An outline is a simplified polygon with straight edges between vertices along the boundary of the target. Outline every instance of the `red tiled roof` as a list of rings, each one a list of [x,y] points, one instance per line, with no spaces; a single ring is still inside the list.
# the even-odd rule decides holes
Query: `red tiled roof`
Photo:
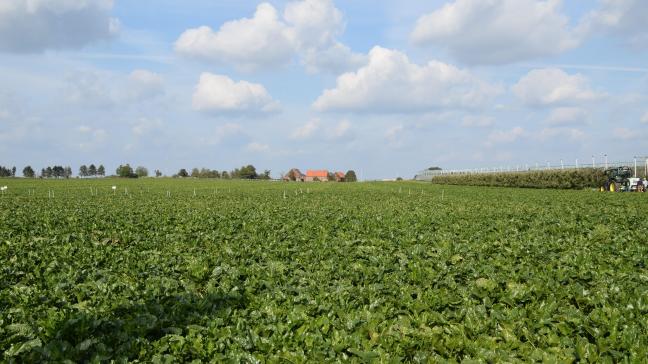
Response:
[[[336,177],[340,178],[344,178],[345,176],[346,175],[342,172],[337,172],[335,173]]]
[[[326,170],[307,170],[306,175],[308,177],[328,177],[328,171]]]

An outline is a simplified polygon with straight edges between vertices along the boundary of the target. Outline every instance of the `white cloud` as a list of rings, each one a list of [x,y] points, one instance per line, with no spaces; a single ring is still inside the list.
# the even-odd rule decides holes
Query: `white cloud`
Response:
[[[163,124],[160,119],[140,118],[136,122],[131,129],[132,133],[136,136],[140,137],[151,133],[157,130],[161,130],[163,128]]]
[[[266,152],[270,149],[269,145],[257,142],[252,142],[248,144],[247,143],[246,149],[251,152]]]
[[[536,136],[536,138],[542,141],[549,140],[553,140],[557,138],[562,139],[566,138],[571,141],[579,141],[584,139],[586,135],[582,130],[575,128],[555,127],[550,128],[545,128],[540,131]]]
[[[81,136],[81,141],[78,145],[79,149],[88,150],[102,145],[107,141],[108,134],[105,129],[99,128],[94,128],[86,125],[82,125],[77,128],[77,130]]]
[[[648,111],[640,118],[642,119],[640,119],[642,123],[648,123]]]
[[[588,112],[581,108],[577,107],[562,107],[553,109],[548,117],[545,121],[546,123],[555,125],[576,124],[580,124],[584,123],[588,121],[590,116]]]
[[[279,111],[279,104],[271,98],[271,97],[263,85],[242,81],[236,82],[226,76],[207,73],[202,73],[195,89],[192,104],[195,110],[207,112],[244,113],[265,113]]]
[[[3,0],[0,4],[0,51],[21,53],[38,52],[48,49],[80,48],[95,41],[109,39],[118,31],[118,21],[109,16],[113,6],[113,0]]]
[[[316,139],[319,141],[339,141],[351,138],[353,136],[351,123],[348,120],[344,119],[340,121],[335,125],[323,126],[321,121],[318,119],[313,119],[294,130],[290,137],[292,140],[307,140]]]
[[[336,87],[325,91],[314,103],[314,108],[320,111],[396,112],[417,112],[434,110],[440,108],[472,108],[480,106],[490,101],[501,92],[500,88],[480,80],[469,72],[441,62],[433,61],[421,66],[410,62],[406,55],[398,51],[375,47],[370,51],[368,64],[354,72],[346,73],[338,77]]]
[[[134,71],[129,75],[130,91],[134,99],[139,100],[154,97],[163,93],[164,89],[164,83],[163,78],[158,74],[147,70],[139,69]]]
[[[345,119],[346,120],[341,120],[338,124],[333,127],[329,134],[331,139],[342,139],[350,136],[351,134],[351,129],[352,125],[349,121]]]
[[[570,75],[559,69],[552,68],[532,70],[518,81],[512,88],[513,93],[526,104],[531,106],[570,105],[576,105],[598,99],[604,95],[594,91],[590,88],[589,81],[586,77],[580,74]]]
[[[293,47],[286,25],[281,21],[275,8],[267,3],[262,3],[257,8],[253,18],[246,18],[224,23],[217,32],[206,26],[185,31],[175,43],[175,50],[182,55],[232,64],[242,69],[250,70],[265,66],[272,66],[288,62],[292,58]]]
[[[352,52],[349,48],[337,41],[336,37],[343,32],[345,26],[342,14],[334,5],[331,0],[304,0],[290,3],[286,5],[283,16],[270,3],[263,3],[258,6],[253,17],[226,22],[216,31],[207,26],[186,30],[175,43],[175,51],[182,55],[222,63],[230,64],[241,70],[250,71],[262,68],[275,67],[287,64],[298,54],[309,71],[329,70],[334,71],[346,70],[357,65],[363,61],[363,56]]]
[[[590,12],[584,19],[581,24],[583,31],[592,34],[607,34],[621,38],[629,46],[635,48],[641,48],[645,49],[648,45],[648,9],[644,0],[601,0],[599,8]]]
[[[488,136],[486,143],[487,146],[491,146],[497,144],[512,143],[516,141],[520,138],[526,135],[526,133],[524,129],[520,127],[514,127],[513,129],[507,130],[499,130],[491,132]]]
[[[311,138],[320,127],[320,119],[314,119],[296,129],[291,135],[291,139],[301,140]]]
[[[613,136],[618,139],[625,140],[629,140],[636,139],[640,137],[641,137],[641,131],[633,130],[623,127],[619,127],[621,128],[615,128],[613,131]]]
[[[393,142],[397,141],[399,137],[403,132],[405,127],[401,124],[399,124],[389,128],[385,133],[385,137],[388,141]]]
[[[462,120],[461,125],[465,127],[487,127],[491,126],[495,123],[495,119],[493,117],[481,115],[477,116],[473,115],[466,115]]]
[[[448,49],[453,56],[464,62],[474,64],[502,64],[554,55],[575,47],[580,43],[581,35],[569,27],[569,19],[561,11],[561,0],[497,0],[476,1],[470,0],[457,0],[419,18],[410,38],[419,45],[433,44]]]

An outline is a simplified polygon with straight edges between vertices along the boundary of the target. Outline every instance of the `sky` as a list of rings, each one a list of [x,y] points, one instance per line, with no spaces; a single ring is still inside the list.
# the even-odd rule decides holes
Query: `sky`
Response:
[[[411,178],[418,171],[434,165],[449,169],[559,164],[602,162],[603,158],[628,161],[648,153],[648,7],[640,0],[464,0],[446,1],[328,0],[257,1],[239,0],[3,0],[0,4],[0,165],[41,168],[50,165],[71,165],[76,173],[80,164],[104,164],[110,174],[120,164],[140,165],[170,175],[182,168],[202,167],[224,171],[252,163],[259,170],[270,169],[275,177],[295,167],[303,169],[355,170],[362,179]]]

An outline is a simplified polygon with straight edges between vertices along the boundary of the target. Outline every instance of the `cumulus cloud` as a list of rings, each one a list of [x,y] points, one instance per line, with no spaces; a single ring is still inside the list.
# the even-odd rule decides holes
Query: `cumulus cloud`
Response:
[[[385,133],[385,137],[388,141],[392,142],[396,142],[401,134],[402,134],[404,130],[404,126],[402,124],[398,124],[389,128]]]
[[[334,126],[331,130],[329,134],[331,139],[337,140],[346,138],[351,136],[351,130],[352,126],[350,122],[349,121],[345,119],[346,120],[342,120]]]
[[[163,128],[163,124],[161,120],[157,119],[143,118],[139,118],[134,124],[131,130],[134,135],[139,137],[150,134]]]
[[[81,137],[81,141],[78,145],[79,149],[88,150],[100,146],[106,142],[108,135],[105,129],[99,128],[94,128],[86,125],[82,125],[77,128],[77,130]]]
[[[579,141],[584,139],[586,135],[582,130],[576,128],[558,127],[554,127],[550,128],[545,128],[540,131],[535,137],[541,141],[558,138],[565,138],[572,141]]]
[[[266,152],[270,149],[269,145],[257,142],[252,142],[248,144],[247,143],[246,149],[251,152]]]
[[[479,116],[473,115],[466,115],[462,120],[461,125],[465,127],[487,127],[491,126],[495,123],[495,119],[493,117],[480,115]]]
[[[500,88],[482,81],[469,72],[435,60],[423,65],[412,64],[406,55],[398,51],[377,47],[370,50],[368,63],[356,72],[346,73],[338,77],[335,88],[326,90],[314,103],[314,109],[321,111],[395,112],[418,112],[444,108],[472,108],[480,106],[490,101],[501,92]]]
[[[113,5],[112,0],[7,0],[3,0],[0,4],[0,51],[22,53],[40,52],[49,49],[79,48],[96,41],[108,39],[117,33],[119,25],[118,21],[110,16]]]
[[[632,130],[628,128],[622,127],[618,128],[613,129],[613,136],[617,139],[625,140],[629,140],[636,139],[641,137],[641,133],[635,130]]]
[[[242,81],[236,82],[226,76],[208,73],[203,73],[200,78],[193,95],[192,105],[195,110],[206,112],[239,113],[265,113],[274,112],[279,110],[279,103],[273,100],[263,85]]]
[[[320,127],[320,119],[314,119],[297,128],[291,135],[291,139],[301,140],[311,138]]]
[[[518,126],[513,128],[509,130],[499,130],[491,132],[488,136],[486,143],[487,146],[491,146],[497,144],[512,143],[516,141],[522,137],[526,135],[526,133],[524,129]]]
[[[142,99],[154,97],[163,93],[164,89],[164,85],[163,78],[159,74],[142,69],[132,71],[128,78],[130,85],[130,91],[134,99]]]
[[[419,18],[411,36],[413,42],[420,45],[435,45],[445,48],[455,57],[463,62],[474,64],[502,64],[538,58],[557,54],[578,46],[583,36],[579,31],[570,28],[568,17],[561,12],[561,0],[489,0],[483,1],[457,0]]]
[[[589,81],[586,77],[580,74],[569,75],[560,69],[549,68],[547,69],[539,69],[533,70],[523,77],[512,88],[513,93],[526,104],[530,106],[549,106],[576,105],[598,99],[604,95],[595,91],[590,88]]]
[[[164,93],[164,82],[161,75],[147,70],[139,69],[127,74],[106,72],[94,70],[80,71],[66,76],[66,97],[68,101],[85,107],[104,108],[110,108],[127,105],[151,99]]]
[[[546,123],[556,125],[575,124],[579,124],[587,122],[589,118],[589,114],[584,109],[577,107],[560,107],[552,110],[550,114],[546,120]]]
[[[345,70],[356,66],[364,60],[362,56],[354,53],[347,47],[336,40],[337,36],[343,32],[345,26],[342,14],[334,5],[331,0],[304,0],[287,4],[282,17],[270,3],[263,3],[258,6],[253,17],[226,22],[216,31],[207,26],[186,30],[175,43],[175,51],[184,56],[233,65],[239,69],[247,71],[284,65],[290,62],[295,55],[299,55],[309,71],[329,70],[334,71]]]
[[[209,27],[205,26],[185,31],[175,43],[175,50],[182,55],[220,62],[233,64],[240,68],[249,70],[265,66],[272,66],[288,62],[292,56],[293,49],[286,25],[280,20],[276,9],[268,3],[262,3],[257,8],[253,17],[228,22],[224,23],[218,31],[214,31]]]
[[[348,120],[344,119],[333,125],[322,125],[321,119],[313,119],[294,130],[289,137],[294,140],[309,140],[316,139],[319,141],[339,141],[353,138],[352,125]]]
[[[584,19],[581,24],[584,32],[592,34],[606,34],[622,38],[624,43],[633,48],[644,49],[648,48],[648,24],[646,20],[648,17],[648,7],[646,7],[645,1],[639,0],[601,0],[598,9],[591,11]]]

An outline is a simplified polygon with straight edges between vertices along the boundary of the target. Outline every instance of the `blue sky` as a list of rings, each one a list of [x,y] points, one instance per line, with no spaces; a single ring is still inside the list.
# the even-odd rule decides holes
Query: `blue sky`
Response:
[[[226,170],[248,163],[277,175],[294,167],[339,170],[356,169],[365,179],[409,177],[422,168],[437,165],[447,169],[497,167],[583,161],[607,154],[611,160],[631,160],[635,155],[648,156],[648,8],[638,0],[561,1],[557,0],[354,1],[308,0],[282,1],[59,0],[5,0],[0,7],[0,151],[3,165],[43,167],[54,164],[73,165],[103,163],[110,171],[123,162],[173,174],[180,168],[204,167]]]

